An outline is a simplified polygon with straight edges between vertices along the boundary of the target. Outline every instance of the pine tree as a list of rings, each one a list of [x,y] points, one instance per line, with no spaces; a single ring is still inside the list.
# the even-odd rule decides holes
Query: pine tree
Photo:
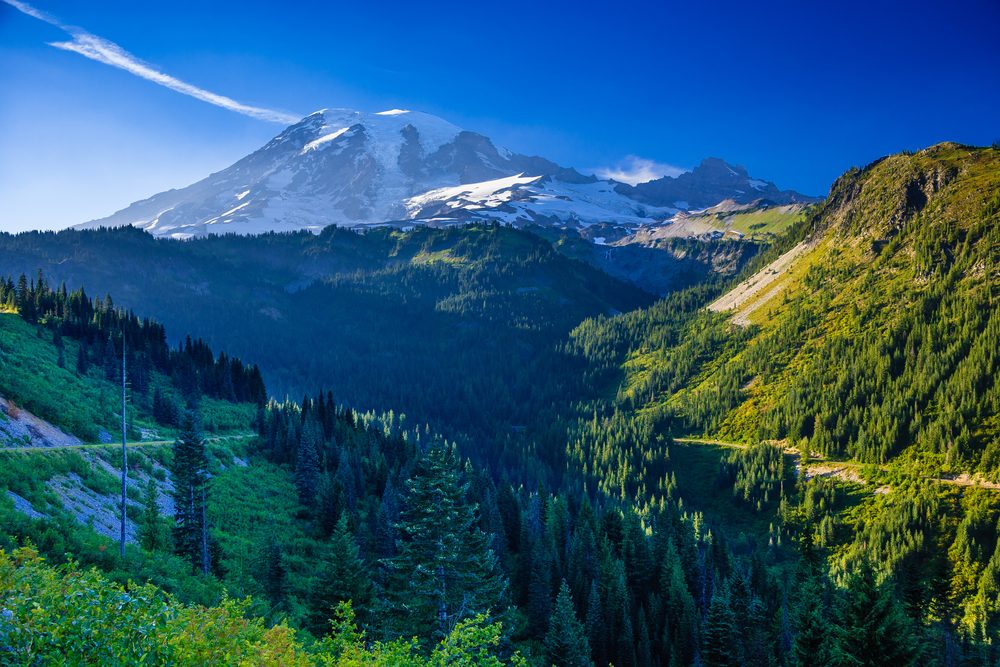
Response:
[[[329,623],[338,604],[350,601],[354,610],[364,618],[372,601],[373,594],[371,578],[364,563],[359,555],[359,549],[349,528],[346,515],[342,515],[339,520],[330,540],[328,556],[323,560],[323,570],[319,576],[319,583],[312,600],[314,604],[313,629],[319,637],[329,631]]]
[[[711,600],[705,622],[705,627],[702,643],[701,659],[704,667],[736,667],[738,663],[734,650],[738,639],[734,622],[734,615],[730,605],[730,599],[728,589],[724,586],[716,590]]]
[[[661,590],[664,591],[666,619],[664,630],[663,644],[670,647],[673,654],[685,664],[689,664],[693,660],[697,643],[696,630],[696,612],[694,599],[689,592],[679,556],[672,540],[668,545],[661,568],[660,582]]]
[[[540,638],[545,636],[552,607],[552,564],[549,550],[544,539],[540,538],[535,540],[531,550],[530,575],[528,586],[528,598],[527,611],[529,628],[533,636]]]
[[[797,667],[820,667],[831,664],[832,660],[830,645],[833,631],[827,617],[824,586],[821,577],[813,576],[806,581],[803,587],[795,619],[795,635],[793,649]]]
[[[78,375],[86,375],[89,365],[87,350],[87,345],[85,341],[81,341],[78,347],[76,365],[76,371]]]
[[[590,655],[590,648],[583,626],[575,615],[574,607],[567,583],[563,580],[560,586],[546,636],[544,641],[547,659],[556,667],[594,667]]]
[[[744,660],[743,664],[747,667],[766,667],[771,663],[769,625],[764,602],[758,596],[752,596],[749,606],[748,621],[742,632],[744,644]]]
[[[116,346],[110,335],[106,341],[103,359],[104,371],[105,377],[108,381],[115,382],[119,381],[120,365],[120,358],[116,350]]]
[[[284,609],[286,602],[288,583],[288,571],[285,562],[284,550],[275,533],[272,529],[266,536],[261,546],[257,561],[257,579],[261,584],[264,595],[273,609]]]
[[[15,294],[15,304],[17,309],[25,320],[30,322],[33,318],[30,315],[29,309],[33,304],[33,300],[29,288],[27,276],[22,273],[18,279]]]
[[[445,637],[459,621],[481,614],[498,612],[506,585],[498,571],[497,559],[488,545],[488,537],[480,530],[477,506],[467,499],[468,483],[464,480],[453,447],[437,443],[418,460],[411,478],[407,482],[407,494],[400,513],[398,554],[387,562],[390,577],[385,610],[389,632],[435,640]]]
[[[176,553],[188,559],[192,565],[207,574],[210,568],[205,519],[205,493],[208,479],[207,460],[204,442],[193,414],[187,413],[183,419],[181,431],[173,446],[173,456],[171,470],[174,486],[175,515],[174,544]]]
[[[295,472],[295,481],[301,503],[307,507],[312,508],[316,506],[319,483],[320,471],[319,450],[322,445],[322,429],[313,412],[306,417],[297,454]]]
[[[910,622],[896,596],[891,581],[878,584],[874,570],[870,563],[863,561],[849,579],[841,613],[839,650],[850,659],[850,664],[866,667],[906,667],[914,663],[915,653]]]
[[[143,508],[139,528],[139,540],[142,547],[146,550],[152,552],[160,550],[164,547],[162,519],[159,507],[157,487],[154,481],[151,477],[146,484],[143,497]]]
[[[599,665],[607,664],[606,653],[605,624],[600,596],[600,591],[596,579],[592,582],[588,598],[587,611],[585,619],[585,629],[590,647],[593,660]]]

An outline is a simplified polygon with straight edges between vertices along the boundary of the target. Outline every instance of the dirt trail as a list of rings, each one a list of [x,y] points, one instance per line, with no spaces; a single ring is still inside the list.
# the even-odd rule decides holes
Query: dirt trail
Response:
[[[101,448],[121,448],[121,442],[115,443],[83,443],[47,446],[24,446],[0,447],[0,452],[41,452],[66,449],[83,450]],[[154,447],[171,445],[175,442],[174,438],[165,440],[133,441],[126,442],[127,447],[134,448],[150,446]],[[229,435],[204,437],[205,442],[215,442],[229,440],[243,440],[251,437],[255,434],[244,433]]]
[[[817,242],[813,240],[801,242],[768,265],[709,305],[708,309],[715,312],[739,311],[733,316],[733,322],[741,326],[749,325],[748,316],[761,305],[765,303],[781,289],[782,285],[776,285],[761,299],[740,310],[748,301],[788,272],[795,260],[815,247]]]
[[[850,482],[862,484],[867,483],[862,474],[862,469],[868,465],[860,462],[819,459],[813,457],[802,471],[807,479],[814,477],[834,477]],[[1000,491],[1000,484],[986,480],[977,474],[962,473],[953,476],[937,477],[927,477],[926,479],[943,484],[965,487],[973,487]],[[702,444],[742,450],[750,447],[745,444],[705,438],[675,437],[673,441],[686,444]],[[798,461],[801,454],[796,448],[785,446],[783,452],[794,457]],[[875,489],[875,493],[886,493],[892,488],[884,486]],[[885,471],[889,466],[880,465],[875,467]]]

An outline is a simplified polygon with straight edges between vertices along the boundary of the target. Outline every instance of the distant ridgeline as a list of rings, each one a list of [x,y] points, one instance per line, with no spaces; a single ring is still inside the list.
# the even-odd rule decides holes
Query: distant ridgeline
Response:
[[[53,290],[40,271],[35,279],[29,279],[23,274],[16,279],[0,279],[0,309],[1,317],[20,317],[24,323],[36,327],[39,339],[42,331],[47,331],[57,352],[57,366],[74,372],[79,377],[86,377],[93,369],[108,382],[119,383],[121,378],[122,346],[124,340],[128,384],[134,400],[137,395],[159,424],[177,426],[179,410],[203,397],[234,403],[264,404],[267,396],[261,373],[255,365],[247,365],[223,352],[216,356],[203,340],[188,337],[175,349],[169,349],[164,326],[149,319],[140,319],[132,312],[114,306],[111,297],[91,299],[82,288],[69,292],[64,284]],[[48,380],[37,356],[30,361],[37,366],[27,370],[18,366],[19,359],[8,359],[0,391],[23,408],[40,412],[39,416],[59,424],[66,421],[43,404],[35,405],[31,383]],[[83,437],[93,436],[95,424],[66,424]],[[19,370],[26,376],[25,382],[17,384]],[[158,383],[157,375],[170,380]],[[69,392],[65,397],[69,403],[73,397]],[[69,387],[54,387],[61,392]],[[68,412],[74,405],[65,405]]]

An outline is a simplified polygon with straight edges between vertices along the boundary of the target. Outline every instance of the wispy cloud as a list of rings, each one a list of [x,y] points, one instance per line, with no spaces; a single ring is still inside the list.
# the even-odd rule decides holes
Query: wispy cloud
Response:
[[[629,155],[613,166],[594,169],[595,174],[600,178],[611,179],[632,185],[649,181],[666,176],[675,177],[689,170],[683,168],[633,155]]]
[[[114,43],[77,27],[66,25],[54,17],[20,0],[0,0],[25,14],[63,30],[73,39],[66,41],[49,43],[53,47],[77,53],[92,60],[124,70],[134,75],[188,96],[231,111],[262,120],[287,125],[298,121],[300,117],[290,113],[243,104],[230,98],[195,86],[158,70]]]

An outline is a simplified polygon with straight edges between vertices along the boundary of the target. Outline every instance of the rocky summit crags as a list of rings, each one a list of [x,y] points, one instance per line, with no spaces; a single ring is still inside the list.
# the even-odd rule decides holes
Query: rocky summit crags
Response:
[[[83,228],[135,226],[158,236],[185,238],[215,234],[251,234],[275,231],[319,230],[328,225],[359,227],[388,224],[429,224],[437,226],[486,220],[519,226],[530,224],[582,227],[600,222],[633,226],[658,224],[672,219],[679,211],[713,205],[727,199],[747,202],[761,198],[778,204],[813,200],[797,193],[780,191],[771,183],[750,178],[746,171],[717,159],[706,160],[692,172],[631,186],[586,175],[543,158],[518,154],[495,145],[488,137],[462,129],[434,115],[397,109],[374,113],[332,108],[314,113],[291,126],[261,148],[227,168],[189,186],[160,193],[106,217],[77,226]]]

